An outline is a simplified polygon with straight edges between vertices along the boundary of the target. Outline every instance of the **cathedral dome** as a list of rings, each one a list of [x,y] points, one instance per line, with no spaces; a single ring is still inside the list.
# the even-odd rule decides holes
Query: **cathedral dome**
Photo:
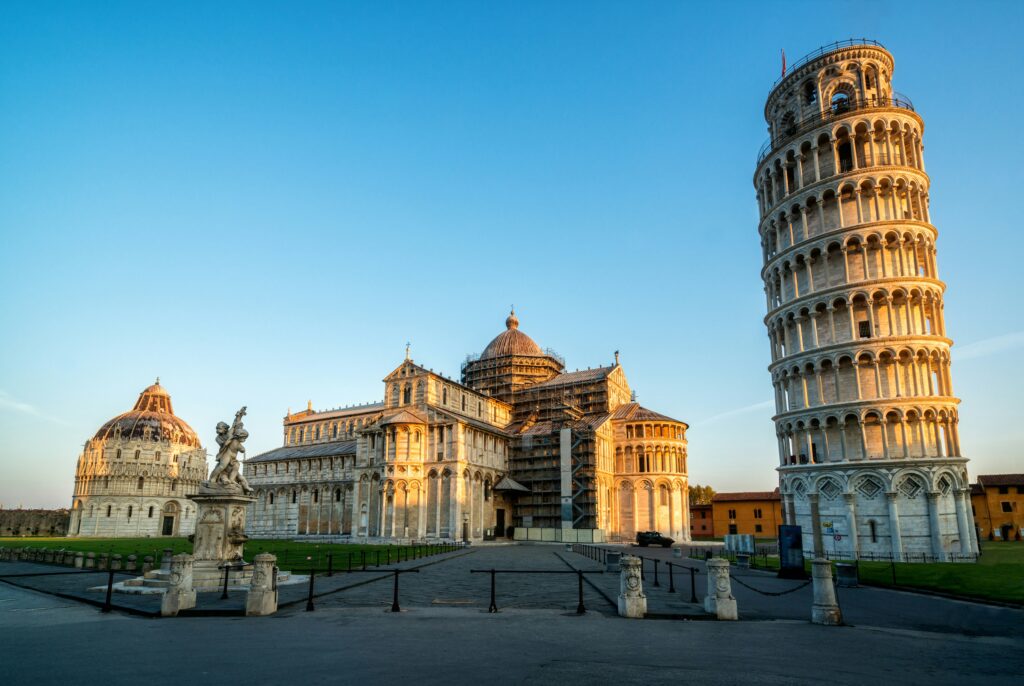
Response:
[[[506,330],[493,339],[486,347],[481,355],[480,359],[487,359],[514,355],[521,356],[544,356],[543,352],[537,343],[527,335],[518,329],[519,321],[513,310],[506,320]]]
[[[159,384],[159,380],[142,391],[133,409],[109,420],[95,433],[94,440],[101,441],[119,437],[128,440],[142,440],[167,441],[196,448],[201,447],[198,437],[188,424],[174,414],[169,393]]]

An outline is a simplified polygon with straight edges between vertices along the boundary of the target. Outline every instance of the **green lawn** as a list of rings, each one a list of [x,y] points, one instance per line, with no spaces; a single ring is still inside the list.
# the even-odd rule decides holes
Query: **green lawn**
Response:
[[[343,569],[347,567],[351,558],[353,568],[361,566],[365,555],[366,566],[384,565],[389,560],[414,556],[419,557],[434,551],[424,546],[405,546],[330,544],[292,541],[276,539],[252,539],[245,545],[244,556],[247,561],[260,552],[268,552],[278,556],[278,567],[292,571],[303,571],[313,567],[319,570],[327,570],[328,554],[333,554],[333,569]],[[192,545],[186,538],[162,538],[90,539],[55,537],[26,538],[10,537],[0,537],[0,546],[15,548],[37,548],[60,549],[76,551],[127,555],[135,553],[141,565],[144,556],[151,555],[158,562],[164,548],[169,548],[175,553],[192,552]]]
[[[882,586],[892,586],[894,567],[895,571],[896,586],[910,587],[978,598],[1019,603],[1024,603],[1024,544],[1017,542],[982,542],[982,555],[977,563],[943,563],[925,564],[874,562],[859,562],[860,581],[868,584]]]

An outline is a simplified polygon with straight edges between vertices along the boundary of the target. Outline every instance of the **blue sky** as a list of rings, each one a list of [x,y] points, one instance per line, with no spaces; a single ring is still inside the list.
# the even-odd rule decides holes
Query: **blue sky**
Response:
[[[1024,381],[1017,228],[1023,147],[1019,134],[1022,4],[1000,3],[809,3],[574,3],[71,3],[5,2],[0,10],[0,499],[4,507],[67,505],[78,451],[104,420],[130,408],[139,391],[160,375],[180,414],[210,445],[215,423],[249,405],[250,455],[280,445],[281,418],[289,408],[325,408],[381,398],[383,377],[401,361],[407,339],[418,362],[456,377],[465,354],[482,351],[515,303],[523,331],[564,355],[571,369],[610,363],[616,348],[642,404],[690,423],[690,480],[728,490],[772,488],[777,464],[752,172],[766,129],[761,112],[784,48],[791,62],[822,44],[852,36],[874,37],[895,53],[895,88],[909,97],[926,120],[925,147],[950,335],[955,339],[953,381],[961,406],[961,442],[973,474],[1020,471],[1024,433],[1014,400]]]

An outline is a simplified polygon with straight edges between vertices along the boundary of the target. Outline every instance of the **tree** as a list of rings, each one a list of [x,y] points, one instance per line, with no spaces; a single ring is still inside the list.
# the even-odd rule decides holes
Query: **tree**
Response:
[[[698,484],[689,486],[689,500],[691,505],[699,505],[710,504],[715,493],[714,489],[710,486],[702,486]]]

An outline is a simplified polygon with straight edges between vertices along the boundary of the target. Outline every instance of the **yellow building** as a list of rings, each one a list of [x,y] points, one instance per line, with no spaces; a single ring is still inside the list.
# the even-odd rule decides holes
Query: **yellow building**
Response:
[[[716,493],[712,499],[712,529],[714,537],[720,537],[729,534],[751,534],[757,537],[772,538],[778,536],[778,526],[783,523],[780,494],[777,488],[770,492],[750,492]]]
[[[1002,541],[1020,541],[1024,536],[1024,474],[1002,474],[1000,475],[979,475],[975,484],[971,488],[971,502],[979,537],[989,540]]]

